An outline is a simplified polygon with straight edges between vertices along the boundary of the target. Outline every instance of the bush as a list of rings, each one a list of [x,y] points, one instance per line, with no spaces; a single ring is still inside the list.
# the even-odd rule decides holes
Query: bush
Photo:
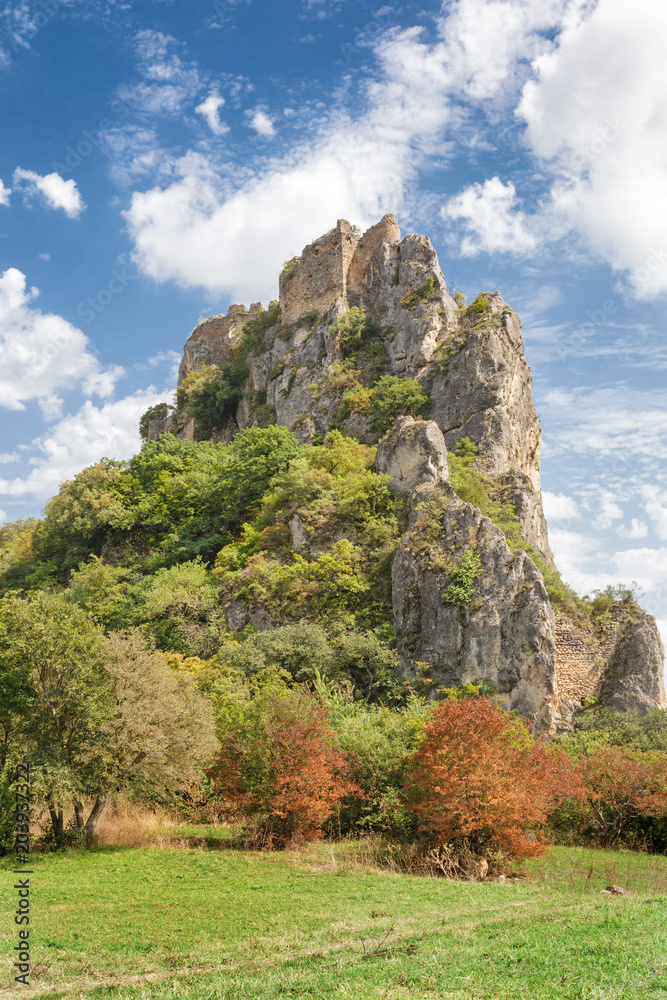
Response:
[[[443,596],[443,602],[453,604],[463,607],[471,603],[475,595],[474,582],[480,575],[482,571],[481,559],[478,552],[469,549],[464,554],[459,562],[450,572],[450,582]]]
[[[477,318],[486,313],[489,307],[489,301],[480,292],[475,299],[466,309],[464,315],[470,317]]]
[[[409,291],[400,301],[400,305],[405,308],[410,308],[418,302],[428,297],[434,293],[435,284],[433,276],[429,275],[425,282],[419,288]]]
[[[417,417],[427,417],[430,410],[430,398],[425,389],[415,379],[393,376],[382,376],[376,384],[371,404],[372,415],[371,428],[376,434],[380,436],[390,429],[398,415],[411,415]]]
[[[667,753],[656,751],[638,751],[627,748],[603,745],[581,760],[580,767],[587,806],[587,819],[603,848],[613,847],[634,818],[658,817],[667,813]]]
[[[437,846],[467,839],[475,853],[483,855],[499,850],[518,858],[536,856],[544,851],[542,829],[550,808],[572,790],[572,767],[563,751],[548,748],[531,737],[524,725],[486,698],[441,701],[425,726],[424,740],[412,759],[403,788],[404,799]]]
[[[194,435],[196,441],[209,439],[214,429],[221,426],[223,422],[233,416],[240,401],[248,378],[249,370],[243,361],[234,365],[218,366],[205,364],[188,375],[179,386],[177,392],[178,407],[195,421]]]
[[[225,797],[232,809],[240,809],[248,816],[258,816],[266,822],[281,844],[296,836],[317,839],[322,835],[322,826],[346,797],[359,794],[360,790],[351,778],[352,760],[337,748],[335,735],[328,723],[326,711],[320,701],[303,687],[290,689],[276,673],[266,676],[250,697],[242,698],[233,695],[218,699],[219,736],[222,749],[217,762],[209,772],[217,793]]]

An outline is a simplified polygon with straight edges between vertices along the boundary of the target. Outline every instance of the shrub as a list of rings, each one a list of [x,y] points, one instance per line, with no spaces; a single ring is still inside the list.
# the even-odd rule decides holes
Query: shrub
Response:
[[[667,812],[667,753],[656,751],[638,751],[623,747],[601,745],[591,754],[582,759],[580,765],[588,812],[588,821],[597,834],[602,847],[613,847],[635,817],[657,817]]]
[[[479,456],[479,446],[470,438],[464,435],[458,442],[454,450],[454,455],[458,458],[469,460],[473,460]]]
[[[372,414],[371,429],[380,436],[390,429],[398,415],[410,415],[420,417],[426,417],[430,410],[430,399],[425,389],[415,379],[393,376],[382,376],[376,384],[371,404]]]
[[[482,566],[479,553],[469,548],[464,554],[460,561],[452,570],[450,574],[450,582],[443,596],[443,602],[458,605],[462,607],[470,604],[475,596],[474,582],[479,576],[482,570]]]
[[[244,362],[239,362],[235,365],[226,365],[222,369],[215,365],[206,364],[190,373],[178,387],[177,398],[179,409],[195,420],[195,440],[204,440],[210,438],[213,430],[234,414],[242,395],[249,371]]]
[[[287,279],[290,279],[297,272],[300,261],[300,257],[296,256],[296,257],[284,261],[281,274]]]
[[[466,309],[464,315],[470,317],[477,318],[484,314],[489,309],[489,301],[480,292],[475,299]]]
[[[433,294],[434,290],[434,279],[432,275],[429,275],[425,282],[419,288],[409,291],[400,301],[400,305],[405,308],[410,308],[418,302]]]
[[[335,735],[327,722],[327,714],[321,702],[303,687],[290,689],[277,674],[268,674],[262,685],[243,701],[236,698],[230,706],[218,701],[219,735],[222,748],[218,761],[208,773],[214,783],[216,791],[227,799],[231,807],[266,820],[282,844],[296,835],[318,840],[322,832],[322,825],[334,812],[343,799],[361,791],[351,778],[352,760],[337,748]]]
[[[524,725],[486,698],[441,701],[425,727],[424,741],[412,759],[403,790],[404,798],[437,845],[467,839],[477,855],[499,850],[518,858],[536,856],[544,851],[541,829],[553,804],[561,799],[572,784],[572,766],[562,751],[550,749],[531,737]]]

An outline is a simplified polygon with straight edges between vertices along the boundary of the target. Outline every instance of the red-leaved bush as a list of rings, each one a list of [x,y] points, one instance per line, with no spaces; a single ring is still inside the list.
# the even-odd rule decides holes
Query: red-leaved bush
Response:
[[[628,747],[601,745],[589,755],[581,759],[579,766],[585,791],[585,799],[588,805],[588,820],[598,836],[601,847],[612,847],[633,818],[659,816],[667,811],[667,753],[656,751],[650,752],[635,750]]]
[[[249,703],[245,715],[237,718],[223,739],[221,752],[215,766],[208,772],[218,792],[243,812],[270,818],[273,831],[284,841],[296,835],[315,840],[321,836],[323,822],[333,814],[341,800],[362,792],[352,779],[353,760],[336,747],[336,738],[327,721],[326,711],[320,701],[304,688],[290,689],[283,685],[272,685]]]
[[[440,703],[425,727],[423,743],[412,758],[409,773],[403,788],[403,798],[438,845],[466,839],[476,854],[499,850],[516,858],[536,856],[545,850],[541,829],[551,808],[565,796],[579,795],[579,780],[567,755],[533,738],[524,725],[485,697],[460,701],[448,700]]]

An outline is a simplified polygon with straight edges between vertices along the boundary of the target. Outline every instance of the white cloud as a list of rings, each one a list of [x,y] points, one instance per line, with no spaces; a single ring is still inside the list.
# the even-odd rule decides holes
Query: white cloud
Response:
[[[667,540],[667,496],[664,490],[661,491],[655,484],[645,484],[642,491],[643,495],[643,508],[650,519],[652,523],[654,531],[661,540]]]
[[[49,262],[51,260],[51,256],[48,252],[38,253],[38,258],[41,260],[45,262]]]
[[[542,496],[544,512],[549,525],[556,522],[560,523],[578,519],[580,516],[580,511],[577,503],[575,499],[564,494],[555,494],[547,491],[543,491]]]
[[[216,92],[213,92],[200,104],[194,110],[204,117],[214,135],[220,136],[228,132],[229,128],[225,123],[220,120],[219,113],[220,109],[225,105],[225,99]]]
[[[631,549],[617,552],[613,555],[613,561],[619,575],[625,581],[636,580],[640,587],[651,591],[658,590],[667,583],[667,548],[661,548],[657,549],[647,547]]]
[[[659,0],[637,0],[631,4],[618,0],[598,0],[587,18],[566,21],[556,44],[535,60],[536,79],[526,83],[518,110],[526,125],[526,137],[534,153],[547,162],[555,177],[552,189],[553,210],[574,231],[579,233],[617,269],[629,271],[637,296],[646,298],[667,290],[667,247],[663,246],[667,229],[667,202],[664,196],[664,179],[667,172],[667,75],[664,71],[664,53],[667,34],[667,6]]]
[[[546,434],[547,450],[553,455],[569,451],[605,461],[605,467],[611,476],[627,477],[643,462],[647,463],[653,477],[656,472],[656,463],[667,458],[667,401],[663,390],[637,390],[621,384],[599,388],[582,386],[574,389],[559,388],[547,391],[541,401],[542,412],[548,414],[550,427],[558,428],[558,435]]]
[[[464,219],[468,233],[461,242],[461,252],[465,255],[473,255],[481,251],[522,253],[535,248],[537,240],[526,227],[526,215],[517,209],[516,191],[513,183],[503,184],[499,177],[495,176],[481,184],[475,183],[450,199],[440,212],[444,219]]]
[[[0,181],[0,206],[8,206],[10,202],[10,196],[12,192],[12,188],[6,188],[1,178]]]
[[[139,72],[142,78],[139,82],[122,86],[118,92],[118,98],[141,115],[174,117],[182,114],[202,87],[202,81],[195,63],[185,64],[175,50],[180,46],[174,37],[146,28],[135,35],[135,49],[139,58]]]
[[[34,288],[27,290],[25,275],[13,267],[0,274],[0,405],[12,410],[24,410],[26,401],[33,399],[41,400],[48,411],[53,412],[56,390],[82,383],[85,391],[108,395],[113,389],[113,383],[123,373],[121,368],[103,370],[90,350],[89,342],[83,332],[58,315],[42,312],[30,304],[39,292]]]
[[[276,129],[270,117],[264,112],[260,110],[254,113],[250,119],[249,126],[259,134],[265,137],[272,137],[276,135]]]
[[[367,83],[365,110],[355,118],[336,108],[313,136],[259,167],[253,174],[244,167],[235,186],[221,177],[213,161],[192,152],[173,165],[177,179],[165,186],[134,194],[126,218],[135,246],[134,260],[144,272],[159,282],[171,280],[216,292],[228,292],[238,298],[268,299],[275,294],[278,271],[287,254],[297,252],[318,233],[327,231],[338,217],[346,217],[362,225],[375,222],[387,211],[401,211],[408,188],[426,154],[440,148],[440,134],[449,116],[443,54],[420,40],[420,31],[414,29],[386,37],[376,50],[382,69],[382,79]]]
[[[29,199],[37,193],[41,194],[49,206],[55,209],[63,209],[70,218],[77,218],[86,206],[82,199],[74,179],[65,180],[59,174],[55,172],[42,176],[33,171],[17,167],[13,175],[13,182],[24,192],[24,198]]]
[[[648,534],[648,527],[646,523],[636,518],[632,518],[631,521],[630,527],[622,525],[617,528],[617,532],[621,537],[625,537],[634,540],[644,539]]]
[[[88,400],[77,413],[65,416],[48,434],[34,442],[39,454],[31,460],[32,470],[25,478],[0,479],[0,494],[13,497],[32,496],[43,502],[56,493],[60,484],[105,456],[120,459],[129,458],[139,450],[141,443],[138,429],[140,417],[147,408],[157,403],[170,400],[170,393],[160,392],[151,387],[129,396],[98,407]]]

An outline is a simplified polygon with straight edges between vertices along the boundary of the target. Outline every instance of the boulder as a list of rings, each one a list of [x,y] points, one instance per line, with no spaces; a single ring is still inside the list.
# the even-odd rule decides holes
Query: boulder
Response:
[[[378,472],[391,475],[394,488],[401,492],[409,493],[419,484],[445,482],[448,476],[447,451],[444,438],[438,425],[433,420],[416,420],[411,416],[399,416],[390,430],[383,436],[378,445],[376,456],[376,468]]]

